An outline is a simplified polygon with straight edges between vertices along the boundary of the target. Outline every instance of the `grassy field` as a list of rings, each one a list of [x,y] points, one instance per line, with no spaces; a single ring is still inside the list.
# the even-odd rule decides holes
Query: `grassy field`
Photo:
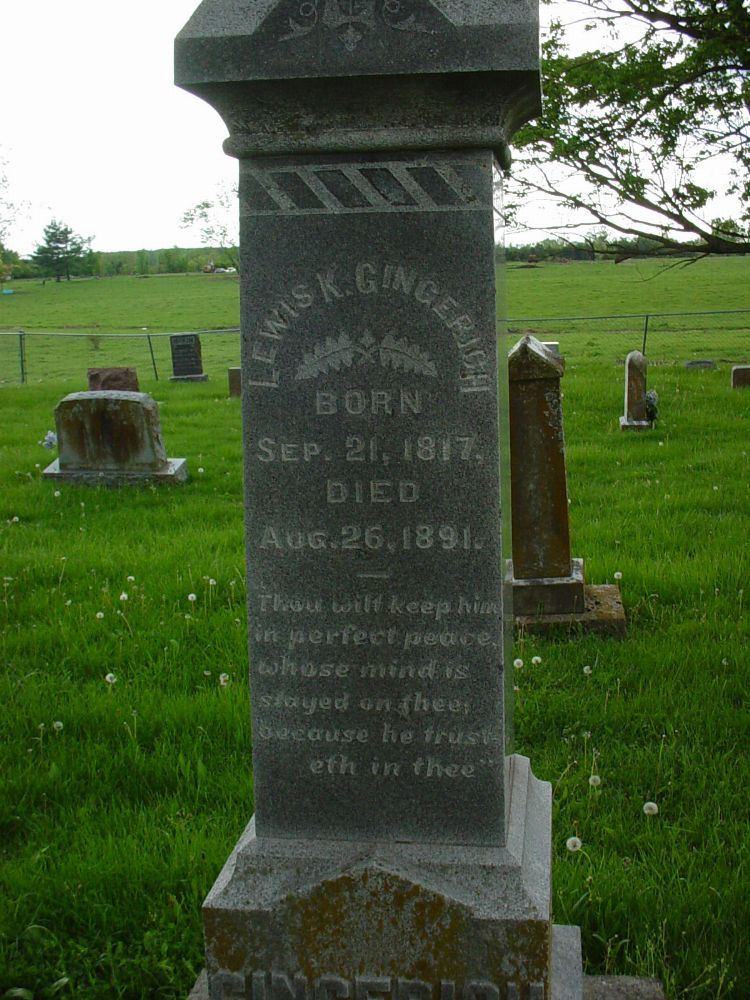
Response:
[[[41,480],[41,469],[53,456],[39,445],[70,375],[0,389],[0,620],[2,624],[0,764],[0,997],[148,998],[184,998],[201,965],[200,903],[252,812],[243,559],[240,414],[217,363],[210,383],[188,386],[141,378],[159,401],[168,454],[187,457],[193,479],[183,489],[106,492],[68,489]],[[660,976],[671,1000],[745,1000],[750,982],[747,806],[749,729],[747,708],[750,626],[744,591],[749,569],[750,393],[728,389],[728,364],[750,349],[739,327],[708,331],[698,343],[674,332],[649,378],[660,394],[661,419],[653,433],[620,434],[624,353],[641,343],[627,332],[566,331],[565,417],[574,555],[585,557],[589,583],[620,581],[629,621],[628,638],[523,639],[517,643],[516,749],[530,755],[536,775],[553,782],[554,909],[557,922],[581,925],[588,972]],[[598,280],[614,281],[608,265],[510,272],[509,309],[516,317],[599,312]],[[689,269],[682,308],[741,308],[747,261],[706,262]],[[186,312],[162,317],[152,301],[147,326],[194,330],[205,324]],[[235,299],[205,325],[236,323],[236,283],[209,286]],[[721,362],[715,371],[688,370],[675,362],[697,350]],[[132,280],[132,288],[193,287],[198,278]],[[685,281],[683,271],[635,285],[654,304],[658,281]],[[605,312],[640,311],[620,306],[635,293],[626,281]],[[130,279],[71,284],[83,296],[87,287],[127,287]],[[563,283],[541,299],[538,280]],[[576,297],[585,268],[591,300]],[[568,852],[565,841],[576,835],[582,850]],[[644,815],[646,801],[657,802],[658,815]],[[50,312],[43,325],[63,328]]]
[[[512,322],[515,331],[531,330],[542,339],[567,339],[574,334],[587,335],[590,352],[621,353],[642,345],[644,320],[640,314],[724,310],[723,315],[687,317],[650,316],[646,351],[653,360],[669,361],[708,356],[734,363],[750,360],[750,312],[731,314],[728,310],[750,310],[750,261],[743,259],[710,259],[668,270],[656,261],[548,264],[536,266],[508,265],[506,275],[508,317],[518,320],[546,318],[546,322]],[[134,364],[142,378],[154,377],[151,347],[159,379],[171,375],[170,344],[164,333],[237,327],[239,323],[239,283],[232,275],[182,275],[78,280],[69,282],[17,281],[9,285],[15,294],[0,296],[0,386],[20,382],[18,330],[25,330],[26,376],[32,385],[57,380],[82,385],[87,367]],[[227,367],[238,364],[238,336],[234,335],[204,335],[202,344],[205,371],[223,378]],[[555,317],[630,317],[626,318],[555,321]]]

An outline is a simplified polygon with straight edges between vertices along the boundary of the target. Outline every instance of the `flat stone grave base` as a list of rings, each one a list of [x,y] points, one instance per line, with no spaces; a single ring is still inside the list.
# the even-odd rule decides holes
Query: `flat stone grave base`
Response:
[[[619,417],[620,429],[622,431],[630,430],[633,431],[642,431],[652,429],[653,425],[651,421],[646,421],[630,420],[623,416]]]
[[[513,575],[513,561],[509,560],[507,566],[508,581],[513,584],[513,603],[515,612],[520,616],[534,616],[540,614],[569,615],[582,613],[585,608],[584,559],[577,558],[571,560],[571,576],[528,579],[516,579]]]
[[[618,638],[625,637],[627,628],[624,608],[619,588],[615,585],[586,585],[584,589],[584,609],[582,613],[565,614],[515,615],[515,631],[529,634],[544,634],[558,629],[581,630]]]
[[[42,472],[43,478],[62,481],[73,485],[113,487],[170,484],[181,484],[186,482],[188,478],[187,460],[183,458],[167,459],[167,465],[164,469],[133,472],[117,470],[60,470],[58,458]]]
[[[173,376],[170,376],[170,382],[204,382],[208,381],[209,376],[205,373],[201,374]]]
[[[620,976],[591,976],[583,975],[583,1000],[664,1000],[664,992],[659,980],[642,977]],[[204,968],[189,995],[188,1000],[209,1000],[207,972]],[[558,998],[553,996],[553,1000]]]

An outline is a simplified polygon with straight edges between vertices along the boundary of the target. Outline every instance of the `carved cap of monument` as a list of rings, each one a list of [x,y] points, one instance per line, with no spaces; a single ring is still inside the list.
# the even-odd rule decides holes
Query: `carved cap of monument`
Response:
[[[544,379],[560,379],[564,373],[565,367],[564,359],[554,353],[531,335],[527,335],[511,349],[508,355],[508,368],[510,381],[528,381]]]
[[[540,112],[538,0],[253,0],[204,0],[175,40],[175,83],[207,101],[221,114],[230,132],[224,150],[237,157],[294,153],[345,152],[383,149],[490,148],[507,165],[509,140],[515,130]]]

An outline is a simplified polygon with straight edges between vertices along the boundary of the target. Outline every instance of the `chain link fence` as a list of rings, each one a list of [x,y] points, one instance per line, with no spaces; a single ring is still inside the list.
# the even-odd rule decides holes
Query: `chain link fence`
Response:
[[[530,332],[540,340],[560,341],[561,353],[596,358],[621,359],[630,350],[641,349],[652,363],[678,363],[704,357],[723,363],[744,364],[750,361],[750,308],[720,311],[645,313],[593,316],[511,318],[506,323],[512,340]],[[118,366],[135,367],[143,382],[168,380],[172,374],[170,333],[134,332],[130,333],[26,332],[20,331],[0,332],[0,385],[52,382],[71,382],[85,389],[87,368]],[[209,376],[226,378],[226,369],[240,365],[239,327],[216,330],[189,331],[200,335],[204,370]]]

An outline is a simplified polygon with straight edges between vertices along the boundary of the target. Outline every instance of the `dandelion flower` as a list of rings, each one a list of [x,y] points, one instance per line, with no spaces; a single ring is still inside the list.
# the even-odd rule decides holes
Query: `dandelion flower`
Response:
[[[568,838],[566,842],[566,846],[567,850],[573,853],[579,851],[582,847],[582,841],[577,836],[573,836]]]
[[[110,672],[105,675],[105,680],[107,684],[112,685],[116,682],[117,678],[115,674]]]
[[[54,495],[55,498],[59,498],[61,496],[61,492],[60,490],[56,490],[53,495]]]
[[[212,578],[209,578],[208,583],[210,587],[216,586],[216,580]]]
[[[96,619],[101,620],[104,618],[104,614],[101,610],[95,614]]]
[[[57,720],[52,723],[52,727],[55,732],[61,732],[64,727],[63,721]]]
[[[623,575],[621,571],[615,571],[613,575],[615,580],[621,580]]]
[[[539,656],[534,656],[531,661],[532,665],[537,666],[542,663],[542,658]]]
[[[590,787],[599,787],[601,784],[601,777],[597,774],[593,774],[588,778]]]
[[[644,814],[648,816],[657,815],[659,811],[659,807],[656,803],[651,801],[646,801],[643,806],[643,810]]]
[[[128,577],[127,575],[127,581],[130,582],[135,582],[135,578],[133,575],[129,575]]]
[[[66,599],[65,605],[66,607],[70,607],[72,604],[72,599],[68,599],[67,601]]]
[[[189,593],[187,596],[188,601],[192,603],[196,602],[197,600],[197,595],[194,593]]]
[[[198,470],[197,470],[199,474],[203,474],[205,470],[204,469],[203,467],[198,467]]]
[[[122,591],[124,592],[121,592],[120,597],[119,596],[120,601],[124,602],[128,600],[128,596],[127,592]]]
[[[221,673],[219,677],[219,682],[220,686],[226,686],[229,684],[230,678],[227,673]]]
[[[203,673],[203,675],[207,677],[211,676],[211,671],[209,670],[204,670]]]
[[[38,725],[38,729],[41,731],[45,729],[45,722],[44,724],[43,722]]]
[[[513,665],[515,669],[522,669],[524,665],[524,663],[523,659],[519,658],[518,658],[513,661]]]
[[[583,669],[583,673],[586,675],[591,675],[592,673],[592,668],[590,665],[586,665],[581,669]]]

